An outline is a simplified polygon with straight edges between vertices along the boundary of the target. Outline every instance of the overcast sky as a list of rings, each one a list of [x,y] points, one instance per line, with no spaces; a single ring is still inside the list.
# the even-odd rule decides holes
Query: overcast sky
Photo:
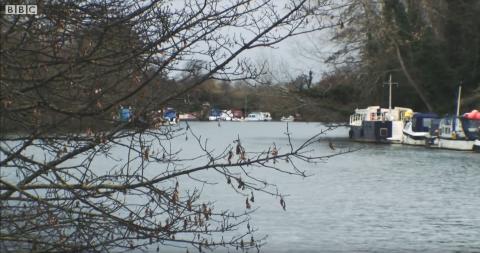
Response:
[[[324,63],[325,59],[331,54],[334,48],[330,39],[329,31],[325,30],[289,38],[272,48],[257,48],[247,52],[243,55],[250,57],[256,62],[260,63],[266,61],[269,66],[275,81],[286,81],[294,79],[301,74],[307,74],[311,69],[314,81],[318,81],[321,77],[322,73],[329,71],[331,69],[328,65]]]
[[[327,29],[306,34],[298,35],[284,40],[270,48],[264,47],[258,47],[243,52],[240,56],[245,58],[258,65],[266,62],[270,70],[273,83],[293,80],[299,75],[304,74],[308,75],[309,71],[313,71],[313,78],[314,82],[319,81],[323,73],[330,70],[329,66],[323,62],[333,53],[334,44],[330,41],[332,30]],[[243,37],[247,40],[256,34],[251,33],[248,29],[243,30],[241,27],[230,27],[223,29],[226,35],[232,37]],[[278,14],[287,11],[281,7],[293,0],[275,0],[275,4],[278,8]],[[184,0],[173,0],[173,8],[180,10],[185,8]],[[327,26],[336,21],[329,16],[324,20],[318,15],[322,26]],[[319,24],[312,20],[310,27],[304,29],[314,29]],[[211,61],[208,58],[204,59],[200,56],[199,60]],[[303,30],[299,29],[300,33]]]

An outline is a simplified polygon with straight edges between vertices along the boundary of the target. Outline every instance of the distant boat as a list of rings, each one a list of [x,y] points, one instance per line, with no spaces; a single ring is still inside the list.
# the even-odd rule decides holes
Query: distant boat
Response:
[[[119,110],[119,116],[118,118],[120,122],[130,122],[133,116],[133,111],[131,107],[132,106],[121,106]]]
[[[295,118],[293,118],[295,117],[291,115],[287,117],[283,116],[281,117],[280,121],[285,122],[293,122]]]
[[[232,112],[232,121],[242,121],[244,120],[244,116],[242,110],[237,109],[233,109],[231,110]]]
[[[221,120],[226,121],[232,121],[233,115],[232,111],[230,110],[223,110],[221,113],[220,118]]]
[[[195,113],[182,113],[184,114],[179,114],[179,120],[184,121],[193,121],[198,120],[198,117],[193,114]]]
[[[269,112],[252,112],[244,119],[247,121],[271,121],[272,119],[272,118]]]
[[[272,119],[271,114],[268,112],[260,112],[263,114],[264,120],[265,121],[271,121]]]
[[[220,120],[222,115],[222,110],[221,110],[217,108],[214,108],[210,110],[209,117],[208,116],[209,121],[213,121]]]
[[[177,114],[175,110],[176,109],[170,108],[166,108],[164,111],[163,116],[163,120],[162,124],[165,125],[173,125],[177,124]]]
[[[403,129],[402,142],[403,144],[414,145],[420,145],[422,146],[426,144],[426,141],[430,133],[430,129],[437,129],[439,122],[439,118],[437,114],[433,113],[419,113],[417,112],[410,116],[409,113],[406,114],[407,120]]]
[[[246,120],[242,117],[243,118],[234,117],[233,119],[232,117],[232,121],[239,122],[244,121]]]

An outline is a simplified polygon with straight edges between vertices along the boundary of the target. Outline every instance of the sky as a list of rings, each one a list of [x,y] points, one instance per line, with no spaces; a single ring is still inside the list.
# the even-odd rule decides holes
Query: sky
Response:
[[[310,33],[303,34],[288,38],[269,48],[265,47],[259,47],[242,52],[240,56],[245,58],[257,65],[262,65],[262,63],[266,63],[271,74],[271,80],[274,82],[287,82],[293,80],[298,76],[302,74],[308,75],[309,71],[313,71],[313,81],[318,82],[321,78],[324,72],[331,71],[331,67],[324,63],[325,59],[333,53],[334,49],[334,44],[329,40],[332,36],[332,29],[328,30],[322,30]],[[243,31],[238,27],[234,28],[230,27],[224,31],[231,36],[245,36],[246,39],[252,35],[249,30]],[[278,15],[286,11],[281,7],[293,0],[274,0],[273,4],[277,7]],[[179,10],[183,9],[186,0],[173,0],[173,8]],[[325,25],[335,21],[330,18],[332,12],[328,11],[327,16],[320,22]],[[315,19],[312,19],[310,26],[315,23]],[[206,61],[210,61],[207,57]],[[226,0],[227,4],[230,1]],[[298,0],[292,1],[298,2]]]
[[[253,61],[259,63],[266,62],[270,68],[272,75],[274,81],[287,81],[295,79],[298,75],[307,74],[311,70],[313,73],[313,81],[319,81],[325,72],[331,71],[331,67],[323,61],[334,51],[334,45],[329,39],[331,36],[328,31],[318,31],[289,38],[272,48],[259,48],[246,52],[243,56],[251,57]]]
[[[309,71],[313,71],[313,81],[317,82],[321,80],[323,73],[330,72],[334,69],[330,65],[325,63],[325,60],[331,56],[338,49],[338,45],[330,40],[338,28],[336,25],[338,18],[338,13],[339,9],[331,11],[337,4],[341,4],[342,0],[338,0],[333,3],[326,0],[324,6],[315,11],[318,14],[309,18],[310,22],[307,29],[314,29],[319,26],[333,26],[333,28],[326,28],[326,29],[298,35],[291,37],[275,45],[271,48],[257,48],[253,50],[245,52],[243,56],[251,57],[253,61],[258,63],[267,62],[271,72],[273,81],[283,82],[293,80],[298,76],[302,74],[308,75]],[[275,0],[278,7],[292,0]],[[321,1],[312,1],[313,4],[323,2]]]

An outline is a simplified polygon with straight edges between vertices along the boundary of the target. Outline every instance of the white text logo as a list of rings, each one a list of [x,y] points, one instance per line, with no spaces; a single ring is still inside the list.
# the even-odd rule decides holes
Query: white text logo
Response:
[[[33,15],[37,14],[37,5],[5,5],[5,14],[18,15]]]

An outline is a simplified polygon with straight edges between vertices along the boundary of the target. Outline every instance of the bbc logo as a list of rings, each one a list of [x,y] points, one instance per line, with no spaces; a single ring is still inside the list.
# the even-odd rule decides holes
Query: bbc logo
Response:
[[[18,15],[36,15],[37,13],[37,5],[5,5],[5,14]]]

